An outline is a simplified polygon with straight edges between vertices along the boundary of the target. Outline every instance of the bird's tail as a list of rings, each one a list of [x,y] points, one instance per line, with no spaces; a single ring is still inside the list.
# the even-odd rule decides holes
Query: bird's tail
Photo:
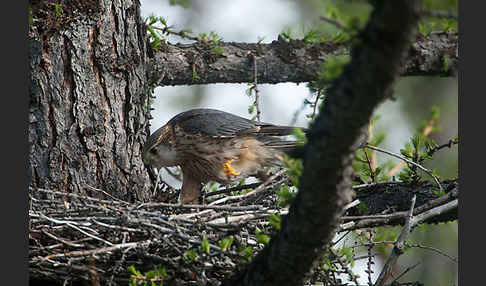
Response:
[[[307,133],[308,129],[306,128],[290,126],[267,125],[263,125],[258,132],[258,134],[268,136],[285,136],[294,134],[295,130],[295,129],[299,129],[303,131],[305,133]]]
[[[268,136],[258,139],[266,146],[274,149],[281,152],[289,154],[293,152],[296,148],[302,147],[304,144],[304,142],[296,140],[285,140],[281,138],[273,136]]]

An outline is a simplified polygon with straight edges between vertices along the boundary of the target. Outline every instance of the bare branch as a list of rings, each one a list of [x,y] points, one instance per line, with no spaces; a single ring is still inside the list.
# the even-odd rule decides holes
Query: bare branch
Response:
[[[395,265],[400,255],[401,255],[405,252],[403,250],[404,244],[409,235],[414,223],[413,221],[413,212],[415,205],[416,200],[416,196],[414,195],[411,201],[411,205],[406,217],[406,222],[397,240],[394,245],[394,247],[381,272],[375,283],[375,286],[383,286],[391,271],[393,266]]]
[[[153,56],[149,63],[148,73],[149,83],[153,86],[158,86],[219,83],[247,83],[253,81],[254,67],[248,59],[249,55],[257,55],[260,68],[257,75],[259,84],[290,82],[298,83],[314,81],[326,58],[337,53],[345,52],[345,46],[331,42],[317,44],[307,43],[301,40],[286,41],[281,39],[268,44],[262,43],[255,44],[227,42],[218,43],[225,51],[224,56],[210,52],[211,48],[202,43],[184,44],[168,44]],[[401,76],[421,75],[426,76],[454,76],[458,60],[457,47],[457,33],[451,32],[442,32],[440,33],[432,33],[426,37],[418,35],[414,44],[410,47],[407,58],[403,60],[399,68]],[[448,59],[449,63],[447,71],[444,68],[444,58]],[[198,76],[194,79],[193,66]]]

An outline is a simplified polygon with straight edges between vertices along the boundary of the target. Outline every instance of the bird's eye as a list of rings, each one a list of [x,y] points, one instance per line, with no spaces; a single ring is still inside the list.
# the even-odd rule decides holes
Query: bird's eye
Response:
[[[156,154],[157,153],[157,149],[155,148],[153,148],[148,151],[152,154]]]

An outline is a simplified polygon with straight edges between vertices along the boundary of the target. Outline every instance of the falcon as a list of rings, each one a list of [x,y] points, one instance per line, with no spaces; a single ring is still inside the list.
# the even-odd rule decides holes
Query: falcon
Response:
[[[175,116],[152,134],[144,145],[142,158],[145,166],[159,169],[163,167],[180,166],[183,174],[183,181],[179,200],[180,204],[197,204],[202,186],[210,181],[214,181],[224,185],[230,184],[251,176],[254,176],[265,168],[281,164],[283,153],[291,151],[298,145],[297,141],[287,140],[281,136],[291,135],[296,127],[282,126],[250,120],[227,112],[213,109],[200,108],[186,111]]]

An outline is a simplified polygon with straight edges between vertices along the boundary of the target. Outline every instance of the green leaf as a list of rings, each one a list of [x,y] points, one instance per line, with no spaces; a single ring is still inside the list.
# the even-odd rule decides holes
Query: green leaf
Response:
[[[262,233],[260,233],[256,235],[257,241],[259,243],[265,244],[265,245],[269,243],[270,239],[271,238],[267,235]]]
[[[336,55],[328,57],[325,61],[322,67],[322,69],[319,75],[320,80],[329,81],[327,82],[331,81],[336,78],[340,75],[345,65],[350,61],[350,56],[348,55],[342,54],[340,55]]]
[[[189,260],[191,261],[195,261],[197,257],[197,253],[193,250],[187,250],[189,251],[185,251],[183,257],[184,257]]]
[[[131,273],[136,276],[143,276],[140,271],[136,270],[137,269],[133,266],[135,265],[131,265],[127,267],[127,270]]]
[[[228,250],[231,246],[234,240],[233,236],[229,236],[229,237],[223,239],[219,241],[219,245],[222,250],[224,251]]]
[[[210,247],[209,242],[207,238],[207,237],[204,236],[202,240],[201,246],[203,251],[204,252],[209,254],[210,250]]]
[[[289,41],[293,38],[291,38],[291,33],[292,33],[290,28],[288,27],[286,28],[280,33],[281,37]]]
[[[342,248],[338,250],[338,252],[340,255],[345,256],[346,260],[346,261],[351,262],[353,257],[353,253],[351,248],[349,247],[343,246]]]
[[[214,53],[222,56],[226,56],[226,53],[224,48],[220,46],[217,46],[209,50],[210,53]]]
[[[279,205],[280,207],[284,207],[289,206],[295,197],[296,196],[296,192],[291,190],[291,188],[287,185],[283,185],[275,191],[279,198]]]
[[[320,42],[321,40],[319,36],[319,31],[315,29],[311,29],[304,35],[303,40],[304,42],[308,42],[313,43]]]
[[[280,230],[281,224],[281,219],[280,215],[272,213],[272,214],[269,215],[267,219],[269,221],[270,225],[272,225],[275,229]]]
[[[192,80],[195,81],[199,79],[199,77],[196,69],[196,65],[194,63],[192,66]]]
[[[246,262],[250,261],[251,258],[253,254],[253,250],[252,247],[248,246],[239,251],[239,255],[243,257],[244,258],[243,261]]]
[[[248,109],[248,113],[251,114],[253,113],[255,109],[255,105],[253,104],[249,106]]]
[[[417,151],[422,147],[423,141],[423,135],[419,133],[416,134],[411,137],[411,141],[415,150],[416,151]]]

